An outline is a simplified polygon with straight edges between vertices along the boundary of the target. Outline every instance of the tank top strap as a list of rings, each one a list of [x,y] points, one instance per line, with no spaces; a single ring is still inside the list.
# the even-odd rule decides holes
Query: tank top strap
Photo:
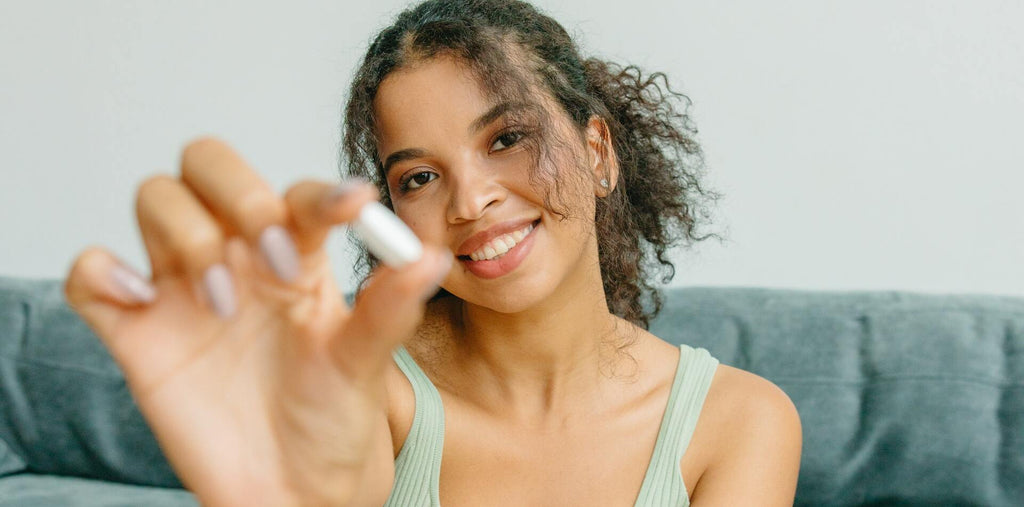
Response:
[[[444,426],[444,412],[441,398],[436,388],[404,347],[400,346],[392,353],[398,366],[412,384],[415,400],[415,411],[412,425],[408,435],[395,461],[395,476],[392,491],[385,505],[394,506],[435,507],[439,506],[439,476],[443,448]]]
[[[681,343],[679,361],[653,453],[635,506],[689,506],[689,495],[681,474],[680,463],[694,431],[710,385],[719,362],[704,348],[693,348]]]

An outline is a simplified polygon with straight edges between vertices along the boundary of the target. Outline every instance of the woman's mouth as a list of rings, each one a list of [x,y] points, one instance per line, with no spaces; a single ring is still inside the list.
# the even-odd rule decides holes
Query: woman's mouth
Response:
[[[498,278],[516,269],[526,257],[532,247],[536,229],[541,225],[539,220],[525,226],[518,230],[494,238],[478,248],[468,255],[463,255],[458,257],[465,267],[476,276],[487,279]]]
[[[502,257],[506,253],[514,248],[533,230],[534,224],[531,223],[519,230],[498,237],[493,239],[469,255],[463,257],[469,257],[472,261],[491,260]]]

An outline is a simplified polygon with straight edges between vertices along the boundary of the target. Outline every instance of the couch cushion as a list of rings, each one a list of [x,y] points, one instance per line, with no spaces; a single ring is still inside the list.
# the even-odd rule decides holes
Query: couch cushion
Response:
[[[9,448],[5,441],[0,438],[0,477],[24,471],[27,467],[19,455]],[[2,399],[2,394],[0,394],[0,399]]]
[[[14,472],[23,468],[39,474],[69,475],[164,487],[180,487],[180,483],[162,454],[152,434],[137,408],[119,370],[100,341],[65,303],[59,281],[0,278],[0,441],[0,471]]]
[[[975,295],[930,295],[899,292],[819,292],[740,288],[690,288],[669,292],[664,310],[651,331],[667,340],[705,347],[724,363],[754,372],[776,383],[791,397],[802,417],[804,444],[797,498],[798,505],[856,505],[876,503],[986,505],[1024,505],[1024,298]]]
[[[193,495],[184,490],[120,484],[103,481],[69,477],[21,474],[0,478],[0,507],[198,507],[198,503]]]

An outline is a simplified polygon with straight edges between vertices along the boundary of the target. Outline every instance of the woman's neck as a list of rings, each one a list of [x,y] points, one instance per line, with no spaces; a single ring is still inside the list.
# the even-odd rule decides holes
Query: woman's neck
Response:
[[[590,280],[566,284],[545,301],[525,311],[513,314],[502,314],[485,308],[464,303],[454,308],[455,352],[454,363],[460,370],[460,396],[465,396],[489,411],[494,411],[535,427],[566,423],[570,419],[587,417],[589,408],[606,404],[599,401],[608,395],[608,361],[614,358],[615,345],[626,323],[609,313],[599,275]]]

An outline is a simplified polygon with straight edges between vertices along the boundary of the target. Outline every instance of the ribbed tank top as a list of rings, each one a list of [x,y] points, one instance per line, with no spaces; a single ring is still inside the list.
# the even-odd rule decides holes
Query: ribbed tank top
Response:
[[[681,475],[680,464],[694,430],[715,371],[719,362],[704,349],[680,345],[680,357],[654,449],[635,506],[640,507],[665,506],[689,506],[688,492]],[[393,353],[396,363],[410,381],[415,395],[415,410],[412,426],[403,446],[395,460],[395,477],[392,490],[386,506],[439,507],[439,480],[444,434],[444,413],[440,395],[429,379],[402,346]]]

